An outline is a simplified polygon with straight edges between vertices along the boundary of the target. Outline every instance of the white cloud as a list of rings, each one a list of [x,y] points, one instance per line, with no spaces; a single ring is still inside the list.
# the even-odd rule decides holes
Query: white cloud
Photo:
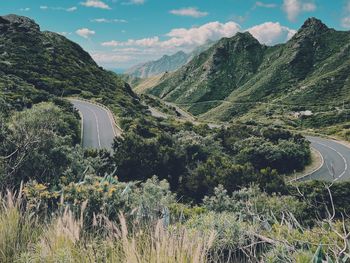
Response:
[[[56,32],[59,34],[66,37],[67,36],[71,35],[73,33],[69,32]]]
[[[173,46],[171,45],[180,46],[187,46],[192,47],[204,44],[209,40],[217,40],[223,37],[230,37],[236,34],[240,29],[240,25],[234,22],[221,23],[217,22],[212,22],[203,25],[199,27],[194,27],[189,29],[181,28],[172,30],[166,35],[171,38],[163,43],[164,46]]]
[[[107,47],[120,47],[133,46],[146,47],[150,47],[158,45],[160,42],[159,37],[153,37],[151,38],[147,38],[135,40],[133,39],[129,39],[128,41],[122,42],[114,40],[106,42],[104,42],[100,45]]]
[[[144,4],[145,0],[131,0],[130,2],[134,4]]]
[[[102,51],[92,52],[91,54],[95,61],[101,65],[107,68],[129,68],[139,63],[152,60],[157,59],[165,53],[160,52],[159,48],[143,48],[125,47],[127,48],[121,47],[123,48],[115,48],[111,51]],[[166,54],[171,54],[176,52],[166,52]]]
[[[157,36],[139,39],[130,39],[125,41],[113,40],[101,43],[101,45],[105,50],[94,56],[98,63],[109,68],[127,68],[146,61],[157,59],[166,54],[173,54],[180,50],[188,52],[210,40],[218,40],[224,37],[233,37],[237,32],[248,31],[263,44],[272,45],[285,42],[291,38],[297,31],[281,25],[279,23],[267,22],[250,28],[245,30],[241,29],[240,25],[234,22],[221,23],[219,22],[211,22],[198,27],[188,28],[178,28],[174,29],[162,36]]]
[[[145,0],[130,0],[126,2],[121,3],[124,5],[141,5],[145,3]]]
[[[28,8],[21,8],[20,11],[25,12],[31,11],[30,10],[30,8],[26,7]]]
[[[86,0],[86,1],[81,3],[81,5],[88,7],[91,7],[103,9],[111,9],[109,5],[104,2],[100,0]]]
[[[310,2],[311,3],[306,3],[302,4],[302,11],[307,12],[312,12],[316,10],[317,8],[315,4]]]
[[[350,0],[348,0],[346,4],[346,9],[345,7],[346,12],[350,13]]]
[[[341,23],[344,28],[350,28],[350,16],[346,17],[344,17],[341,22],[343,23]]]
[[[131,57],[127,55],[113,54],[112,54],[108,52],[103,52],[99,51],[101,52],[92,52],[91,54],[94,59],[95,60],[99,63],[107,65],[114,64],[116,64],[129,61],[131,58]]]
[[[123,53],[133,54],[142,52],[142,50],[137,48],[117,48],[112,51]]]
[[[203,25],[199,27],[194,27],[189,29],[183,28],[174,29],[165,35],[169,39],[162,40],[157,36],[149,38],[139,39],[130,39],[127,41],[118,41],[114,40],[107,42],[102,43],[102,46],[123,47],[156,47],[160,48],[164,50],[172,50],[177,48],[181,48],[185,50],[190,50],[197,46],[204,44],[209,40],[217,40],[223,37],[230,37],[234,35],[240,31],[240,27],[237,23],[233,22],[223,23],[216,22],[212,22]]]
[[[87,39],[88,38],[91,36],[95,35],[95,31],[91,30],[87,28],[81,28],[83,29],[78,29],[76,32],[76,34],[82,37]]]
[[[128,21],[124,19],[110,19],[102,18],[98,18],[96,19],[92,19],[91,22],[102,23],[127,23]]]
[[[268,45],[274,45],[278,43],[282,43],[287,41],[294,36],[294,35],[297,31],[284,26],[281,26],[280,23],[267,22],[260,25],[255,26],[247,30],[248,31],[257,39],[260,43]]]
[[[255,7],[271,8],[276,8],[277,6],[276,4],[272,3],[266,3],[259,1],[258,0],[255,4]]]
[[[315,3],[311,0],[284,0],[283,5],[283,9],[287,16],[290,21],[295,22],[300,13],[305,12],[311,12],[315,11],[317,7]]]
[[[341,19],[341,23],[342,27],[349,29],[350,27],[350,0],[348,0],[346,3],[344,10],[344,12],[345,16]]]
[[[171,10],[170,13],[175,15],[184,16],[188,16],[192,17],[197,18],[203,17],[208,15],[208,12],[203,12],[198,10],[198,8],[194,7],[187,7],[189,8],[184,8],[175,10]]]
[[[78,8],[74,6],[68,8],[60,7],[54,7],[44,6],[40,6],[40,9],[43,10],[51,10],[62,11],[73,12],[77,10]]]
[[[77,10],[77,7],[73,6],[74,7],[67,8],[66,11],[69,12],[73,12]]]

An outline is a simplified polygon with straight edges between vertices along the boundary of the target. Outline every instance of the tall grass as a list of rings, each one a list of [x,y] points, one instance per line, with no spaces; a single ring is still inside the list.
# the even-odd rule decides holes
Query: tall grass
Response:
[[[195,231],[190,231],[181,226],[167,228],[161,219],[146,225],[130,221],[121,213],[117,221],[111,221],[102,215],[96,216],[93,226],[84,226],[84,207],[81,208],[82,213],[77,217],[68,208],[56,215],[39,219],[27,210],[20,195],[16,196],[9,192],[6,196],[0,196],[0,262],[108,262],[143,263],[201,263],[206,261],[215,237],[214,233],[204,235]]]
[[[38,226],[35,217],[26,211],[22,211],[22,200],[20,195],[16,195],[9,192],[4,196],[0,196],[0,262],[13,262],[16,257],[27,249],[33,241],[34,243],[41,233],[41,229]]]

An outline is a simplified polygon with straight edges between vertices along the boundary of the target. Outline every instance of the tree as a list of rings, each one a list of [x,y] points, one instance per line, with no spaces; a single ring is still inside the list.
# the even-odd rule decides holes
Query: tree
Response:
[[[16,112],[9,120],[7,124],[3,124],[6,134],[3,138],[3,143],[1,151],[2,159],[5,164],[2,187],[15,187],[19,185],[21,181],[27,181],[32,178],[40,182],[49,182],[53,184],[57,183],[59,178],[73,161],[70,155],[73,149],[73,138],[78,131],[72,129],[71,124],[75,119],[68,113],[51,103],[42,103],[35,105],[32,109],[28,109],[21,112]],[[79,122],[76,118],[75,122]]]

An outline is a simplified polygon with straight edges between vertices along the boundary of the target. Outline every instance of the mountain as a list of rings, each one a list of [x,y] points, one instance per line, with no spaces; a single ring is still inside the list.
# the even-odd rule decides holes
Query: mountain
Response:
[[[166,100],[178,103],[188,103],[204,101],[221,100],[225,99],[232,91],[250,79],[256,72],[263,59],[265,48],[249,33],[239,33],[231,38],[225,38],[221,40],[210,49],[202,53],[186,65],[168,76],[162,83],[152,89],[150,93]]]
[[[180,51],[172,55],[165,55],[158,60],[148,62],[137,65],[127,70],[125,74],[133,77],[142,78],[148,78],[163,74],[164,73],[174,71],[178,69],[184,65],[188,62],[193,58],[206,50],[216,42],[209,40],[206,43],[196,48],[191,52],[187,54],[186,52]]]
[[[29,107],[34,103],[47,100],[55,96],[70,95],[75,94],[88,97],[92,96],[101,98],[106,103],[113,103],[120,106],[119,112],[124,113],[131,111],[138,104],[137,99],[129,86],[114,73],[106,71],[97,65],[90,55],[82,49],[79,45],[56,33],[40,31],[40,27],[30,18],[14,15],[0,16],[0,95],[9,107],[20,109],[24,107]]]
[[[173,71],[177,69],[188,62],[190,55],[182,51],[180,51],[170,56],[169,55],[165,55],[158,60],[152,61],[138,65],[135,66],[126,71],[125,74],[141,78],[146,78],[157,75],[169,71]]]
[[[193,113],[207,119],[227,121],[245,115],[252,117],[266,112],[267,105],[276,113],[278,111],[308,109],[320,112],[344,105],[350,104],[350,32],[337,31],[329,28],[319,20],[315,18],[309,18],[294,37],[286,43],[270,47],[261,44],[252,36],[248,33],[239,33],[233,37],[222,39],[208,50],[195,57],[187,64],[176,71],[168,74],[159,84],[147,91],[149,93],[170,102],[174,102],[186,108]],[[282,104],[286,107],[281,110]]]

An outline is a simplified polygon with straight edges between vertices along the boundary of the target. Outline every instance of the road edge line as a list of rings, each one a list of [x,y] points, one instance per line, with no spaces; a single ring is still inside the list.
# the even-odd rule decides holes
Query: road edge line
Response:
[[[78,110],[77,110],[79,115],[81,119],[81,143],[80,143],[83,148],[83,144],[84,130],[84,118],[82,113]]]
[[[117,124],[116,117],[108,107],[100,103],[93,101],[81,98],[71,97],[66,98],[69,100],[73,100],[85,102],[89,103],[98,107],[99,107],[107,112],[107,116],[108,115],[110,120],[113,125],[112,129],[115,136],[116,137],[118,137],[118,135],[116,131],[116,127],[120,132],[122,137],[123,129]]]
[[[320,157],[321,155],[321,162],[320,166],[315,169],[312,171],[306,174],[288,181],[288,183],[291,183],[296,182],[309,176],[313,174],[322,168],[324,164],[325,163],[324,158],[320,152],[316,148],[312,147],[310,147],[314,150],[319,154]]]

